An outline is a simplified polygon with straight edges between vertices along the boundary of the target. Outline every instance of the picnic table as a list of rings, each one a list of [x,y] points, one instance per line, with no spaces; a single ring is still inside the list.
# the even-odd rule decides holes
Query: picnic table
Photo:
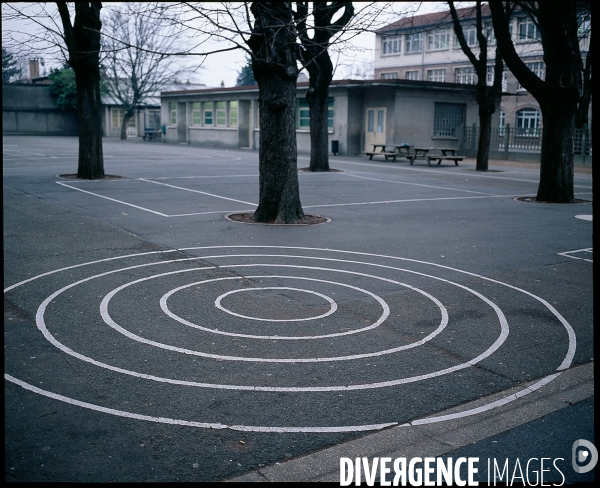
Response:
[[[410,165],[413,165],[415,159],[426,159],[429,166],[431,166],[431,160],[437,160],[439,166],[442,160],[450,160],[454,161],[455,165],[458,166],[458,161],[462,161],[465,157],[456,155],[456,148],[447,148],[425,147],[415,147],[414,152],[410,158]],[[433,150],[437,153],[430,154]]]
[[[144,133],[143,140],[146,140],[147,137],[149,141],[156,139],[161,139],[161,131],[159,130],[149,129],[145,129]]]
[[[369,158],[371,161],[373,156],[381,155],[385,156],[386,161],[390,156],[395,163],[397,157],[405,157],[410,159],[411,155],[411,150],[413,146],[405,144],[398,145],[390,144],[373,144],[373,151],[364,153],[369,156]]]
[[[464,159],[463,156],[456,156],[456,148],[437,148],[437,150],[441,152],[441,154],[435,155],[431,155],[427,156],[428,162],[431,166],[431,160],[437,160],[439,165],[443,159],[450,160],[454,161],[455,165],[458,166],[458,161],[462,161]]]
[[[397,153],[395,149],[392,151],[386,150],[386,144],[372,144],[374,149],[370,152],[366,152],[365,155],[368,155],[370,160],[372,160],[373,156],[378,156],[380,155],[385,156],[385,160],[388,160],[388,157],[392,157],[394,162],[396,159]]]
[[[413,165],[415,159],[427,159],[427,156],[429,152],[435,149],[434,147],[414,147],[412,153],[409,158],[410,162],[410,165]],[[428,161],[429,165],[431,166],[429,159]]]

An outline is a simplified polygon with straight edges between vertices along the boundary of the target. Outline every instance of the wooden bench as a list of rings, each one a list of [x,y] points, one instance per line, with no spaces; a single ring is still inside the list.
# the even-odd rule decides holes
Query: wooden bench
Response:
[[[465,158],[461,156],[455,156],[435,155],[428,155],[427,158],[428,165],[431,166],[431,161],[434,160],[438,160],[438,165],[440,165],[442,160],[449,160],[454,161],[455,165],[458,166],[458,161],[461,161]]]
[[[372,156],[384,156],[387,161],[389,157],[392,157],[394,162],[395,162],[398,155],[398,150],[390,151],[386,151],[386,144],[373,144],[373,151],[369,152],[365,152],[365,155],[369,156],[369,160],[372,160]],[[378,152],[377,148],[381,148]]]

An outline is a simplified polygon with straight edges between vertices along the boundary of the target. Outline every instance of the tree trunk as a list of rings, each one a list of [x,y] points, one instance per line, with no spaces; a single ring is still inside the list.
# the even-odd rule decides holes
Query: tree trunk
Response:
[[[72,26],[69,12],[65,2],[56,2],[64,29],[65,41],[69,51],[69,58],[68,62],[75,72],[77,91],[77,111],[79,130],[79,154],[77,178],[94,179],[104,177],[104,170],[102,144],[101,106],[100,85],[100,67],[99,60],[101,28],[100,11],[102,7],[101,2],[83,2],[75,3],[75,18]]]
[[[121,128],[120,139],[122,140],[126,140],[127,138],[127,126],[128,122],[134,114],[134,110],[127,110],[124,112],[124,116],[122,121]]]
[[[254,220],[258,222],[279,223],[291,224],[300,222],[304,217],[299,195],[295,114],[296,84],[295,79],[279,76],[274,72],[272,76],[261,76],[259,83],[259,113],[260,127],[259,150],[259,205],[254,215]]]
[[[90,66],[79,67],[79,63],[75,63],[75,68],[77,91],[77,110],[79,130],[79,156],[77,177],[87,179],[103,178],[105,174],[103,160],[101,115],[100,84],[100,73],[97,64],[95,70]]]
[[[479,87],[479,91],[485,92],[478,97],[480,130],[478,144],[478,149],[476,161],[476,171],[488,171],[489,153],[491,141],[492,117],[496,107],[496,98],[493,93],[493,89],[483,85],[483,87]]]
[[[310,79],[309,89],[306,96],[309,105],[310,113],[310,129],[311,153],[309,171],[322,172],[330,171],[328,156],[329,152],[328,147],[328,88],[333,76],[333,66],[326,50],[316,55],[307,63],[307,70],[309,71]]]
[[[575,113],[576,108],[572,104],[560,102],[556,100],[548,106],[542,106],[543,126],[540,173],[540,180],[536,200],[540,201],[558,203],[574,203],[574,155],[573,144]]]
[[[297,152],[295,111],[296,107],[297,57],[296,34],[290,2],[252,2],[251,9],[255,22],[251,37],[247,42],[253,53],[252,64],[254,74],[259,86],[259,114],[260,126],[259,149],[259,204],[252,218],[257,222],[292,224],[303,221],[304,215],[300,201],[297,168]]]

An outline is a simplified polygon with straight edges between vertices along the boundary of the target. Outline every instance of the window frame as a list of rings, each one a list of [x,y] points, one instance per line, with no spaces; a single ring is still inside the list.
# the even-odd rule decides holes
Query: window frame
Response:
[[[175,102],[169,102],[169,126],[176,126],[177,124],[177,103]]]
[[[423,32],[412,34],[405,34],[405,54],[412,54],[419,53],[423,52]]]
[[[435,69],[431,69],[427,70],[427,81],[438,82],[445,82],[446,69],[444,68],[437,68]],[[436,78],[440,78],[439,74],[440,76],[441,74],[441,80]]]
[[[382,36],[381,52],[381,56],[386,56],[397,55],[401,54],[402,35],[388,35],[386,36]]]
[[[535,137],[539,136],[541,128],[541,111],[533,107],[527,107],[517,111],[515,115],[515,135],[521,137]],[[533,125],[532,127],[531,121],[533,121]]]
[[[455,68],[455,83],[470,85],[476,85],[478,80],[477,75],[475,68],[472,66],[464,66]],[[466,81],[459,81],[462,77]]]
[[[466,104],[460,103],[434,102],[434,113],[433,136],[435,138],[449,138],[456,139],[460,135],[456,133],[458,129],[464,128],[466,109]]]
[[[448,50],[450,47],[450,33],[447,31],[442,31],[436,32],[429,33],[428,38],[428,51],[435,51]],[[435,45],[432,48],[432,42]],[[442,39],[445,38],[445,40]]]
[[[408,80],[419,81],[420,79],[420,70],[407,70],[409,71],[405,71],[405,79]]]

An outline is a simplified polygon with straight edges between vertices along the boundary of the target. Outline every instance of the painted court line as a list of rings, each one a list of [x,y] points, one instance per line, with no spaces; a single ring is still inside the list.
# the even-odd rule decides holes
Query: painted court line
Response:
[[[58,181],[54,183],[88,194],[92,195],[111,201],[118,203],[145,211],[164,217],[168,217],[168,215],[152,210],[139,206],[126,202],[108,197],[92,192],[84,190]]]
[[[429,185],[416,183],[391,180],[387,179],[388,180],[383,179],[361,176],[348,173],[344,173],[346,176],[351,177],[369,180],[389,183],[407,185],[438,189],[454,191],[490,196],[500,196],[496,194],[492,194],[481,192],[468,190],[443,187],[433,185]]]
[[[173,188],[181,190],[186,191],[197,193],[209,196],[216,198],[227,200],[254,206],[259,206],[253,203],[231,198],[226,197],[210,193],[177,186],[150,180],[142,178],[139,179],[142,181]]]
[[[429,174],[429,175],[436,174],[442,174],[440,173],[435,173],[429,170],[405,166],[394,166],[374,163],[374,164],[349,161],[339,160],[335,161],[344,164],[393,169],[404,171],[410,171]],[[479,174],[474,171],[469,173],[468,172],[468,177],[487,178],[499,179],[537,184],[539,183],[539,179],[529,179],[515,178],[493,174]],[[462,172],[458,173],[450,171],[443,173],[444,177],[448,176],[452,176],[464,178],[466,173]],[[594,187],[585,185],[576,184],[573,186],[581,188],[591,189]]]
[[[481,196],[472,196],[450,197],[427,198],[415,199],[390,200],[384,201],[361,202],[337,204],[309,205],[303,205],[303,208],[338,207],[343,206],[373,205],[380,204],[398,203],[409,202],[438,201],[443,200],[459,200],[470,199],[493,198],[511,198],[514,196],[508,195],[485,195]]]
[[[571,254],[583,252],[584,253],[588,253],[592,254],[593,252],[593,248],[584,248],[586,249],[582,249],[558,253],[557,254],[561,256],[568,257],[574,259],[581,260],[589,262],[593,262],[593,260],[579,257],[571,255]]]

